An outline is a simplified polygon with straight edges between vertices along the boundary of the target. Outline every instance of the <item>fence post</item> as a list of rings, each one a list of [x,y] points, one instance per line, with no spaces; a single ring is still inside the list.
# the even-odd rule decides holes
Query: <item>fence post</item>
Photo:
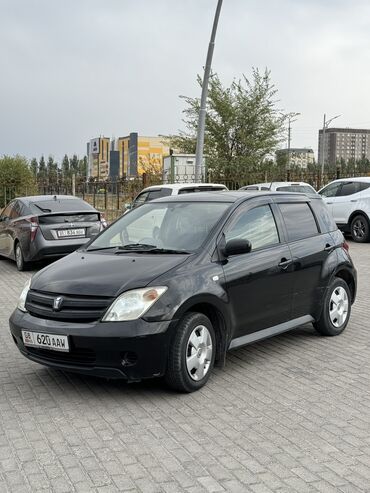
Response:
[[[290,170],[291,169],[287,169],[286,172],[286,181],[289,182],[290,180],[290,175],[291,177]]]
[[[96,205],[96,186],[94,183],[93,188],[93,206],[95,209]]]
[[[120,195],[120,186],[121,184],[119,180],[117,178],[116,187],[116,191],[117,195],[116,202],[116,209],[119,210],[120,208],[120,203],[119,199]]]
[[[341,173],[341,168],[339,167],[337,167],[336,172],[336,179],[340,179],[341,175],[340,177]]]
[[[147,175],[145,172],[142,174],[142,178],[143,188],[146,188],[147,184]]]
[[[107,210],[107,184],[105,181],[104,196],[104,209]]]

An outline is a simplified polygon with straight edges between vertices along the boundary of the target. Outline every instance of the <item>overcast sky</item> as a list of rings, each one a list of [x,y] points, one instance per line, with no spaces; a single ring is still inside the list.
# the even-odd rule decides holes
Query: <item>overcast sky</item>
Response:
[[[64,153],[84,155],[88,139],[101,135],[118,137],[136,131],[144,135],[171,134],[182,128],[183,102],[177,97],[181,94],[195,96],[200,94],[195,80],[204,65],[216,0],[0,0],[0,155],[20,153],[28,157],[52,154],[59,160]],[[324,111],[329,117],[341,114],[335,125],[370,128],[370,2],[366,0],[343,1],[339,0],[224,0],[215,47],[213,68],[226,84],[243,73],[249,76],[252,67],[269,68],[279,96],[281,108],[301,113],[292,129],[292,146],[317,148],[317,132],[322,123]]]

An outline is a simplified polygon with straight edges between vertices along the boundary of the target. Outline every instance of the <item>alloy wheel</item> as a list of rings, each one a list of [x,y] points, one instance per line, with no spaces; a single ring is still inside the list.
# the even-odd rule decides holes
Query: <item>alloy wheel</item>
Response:
[[[366,233],[366,227],[365,220],[361,218],[358,218],[353,224],[352,228],[353,230],[353,235],[356,237],[354,238],[362,239],[365,237]]]

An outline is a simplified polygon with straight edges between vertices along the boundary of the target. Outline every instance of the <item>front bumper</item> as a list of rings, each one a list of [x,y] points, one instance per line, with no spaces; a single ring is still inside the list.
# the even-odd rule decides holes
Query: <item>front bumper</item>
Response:
[[[68,371],[110,378],[121,378],[129,380],[138,380],[165,374],[169,343],[171,322],[147,322],[141,319],[135,321],[123,322],[70,323],[41,319],[16,309],[9,320],[10,328],[13,339],[21,353],[29,359],[38,363]],[[68,353],[45,349],[32,348],[24,346],[21,333],[22,329],[30,331],[68,336],[70,348]]]

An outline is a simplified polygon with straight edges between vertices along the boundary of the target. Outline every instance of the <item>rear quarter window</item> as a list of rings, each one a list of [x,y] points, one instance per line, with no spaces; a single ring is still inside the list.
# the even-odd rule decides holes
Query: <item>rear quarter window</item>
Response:
[[[302,202],[292,202],[290,203],[280,203],[278,205],[282,213],[287,230],[288,238],[290,242],[307,238],[319,234],[317,223],[312,211],[308,203]]]
[[[337,230],[337,226],[328,208],[325,203],[322,199],[315,199],[310,202],[310,205],[319,223],[320,229],[323,232],[331,232]]]

